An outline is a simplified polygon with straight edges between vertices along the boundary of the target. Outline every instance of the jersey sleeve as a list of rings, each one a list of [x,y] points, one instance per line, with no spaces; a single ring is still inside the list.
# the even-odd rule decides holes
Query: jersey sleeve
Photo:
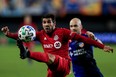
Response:
[[[8,34],[6,36],[13,39],[17,40],[18,38],[18,33],[14,33],[8,32]]]
[[[40,31],[36,31],[36,36],[35,41],[40,41],[41,36],[41,32]]]
[[[62,27],[63,31],[63,37],[66,37],[64,38],[70,40],[71,38],[71,36],[72,32],[70,30],[63,28]]]
[[[82,36],[76,33],[72,33],[71,35],[71,39],[74,40],[81,41],[88,44],[95,46],[102,49],[104,48],[104,44],[102,44],[90,38],[88,38],[84,36]]]

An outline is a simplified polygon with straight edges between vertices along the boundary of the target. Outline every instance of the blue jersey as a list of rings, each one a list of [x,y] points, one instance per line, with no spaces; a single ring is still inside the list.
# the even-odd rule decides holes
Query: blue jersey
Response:
[[[93,46],[87,44],[83,42],[75,41],[72,40],[69,44],[69,54],[72,60],[72,64],[73,70],[75,77],[103,77],[103,76],[100,71],[96,64],[95,60],[93,56]],[[86,37],[88,36],[84,34],[83,34],[82,35]]]

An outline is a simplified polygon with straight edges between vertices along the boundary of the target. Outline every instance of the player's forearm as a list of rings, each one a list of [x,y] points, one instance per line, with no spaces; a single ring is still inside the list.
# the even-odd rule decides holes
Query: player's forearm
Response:
[[[102,41],[96,38],[95,40],[100,43],[103,44]]]
[[[15,40],[18,39],[18,34],[16,33],[12,33],[8,32],[6,36],[10,38],[15,39]]]
[[[101,40],[100,40],[96,37],[94,35],[93,39],[91,36],[90,38],[102,44],[103,44]]]

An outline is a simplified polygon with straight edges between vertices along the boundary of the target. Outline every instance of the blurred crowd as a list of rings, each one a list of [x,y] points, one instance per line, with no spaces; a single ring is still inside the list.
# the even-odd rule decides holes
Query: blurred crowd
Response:
[[[116,0],[0,0],[0,16],[21,16],[27,14],[27,13],[33,15],[39,15],[47,13],[54,13],[54,14],[62,16],[68,14],[75,14],[92,15],[102,15],[100,14],[106,15],[110,14],[112,15],[116,15]]]

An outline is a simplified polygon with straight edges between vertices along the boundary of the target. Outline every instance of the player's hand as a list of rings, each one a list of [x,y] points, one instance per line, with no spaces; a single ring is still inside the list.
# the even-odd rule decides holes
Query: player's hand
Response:
[[[91,38],[95,40],[95,36],[92,32],[88,31],[85,33],[87,34],[89,38]]]
[[[113,54],[113,48],[112,48],[109,46],[104,46],[104,49],[102,49],[106,52],[112,52]]]
[[[8,34],[9,30],[7,26],[3,27],[1,30],[6,36]]]

